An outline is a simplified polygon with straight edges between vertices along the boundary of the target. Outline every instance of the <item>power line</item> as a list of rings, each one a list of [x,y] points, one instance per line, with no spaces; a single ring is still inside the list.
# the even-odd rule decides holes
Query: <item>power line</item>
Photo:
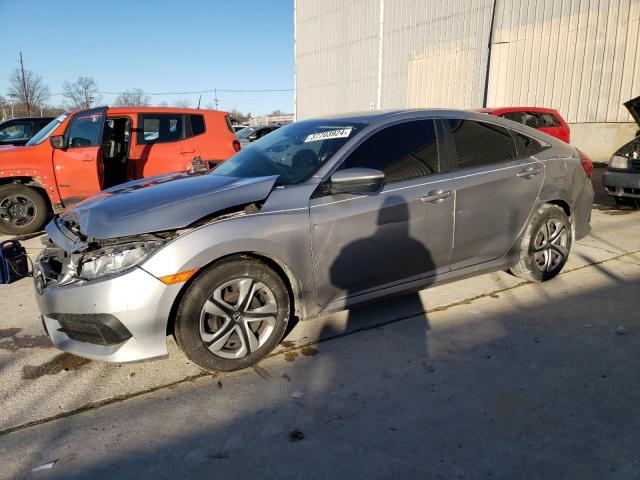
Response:
[[[195,91],[171,92],[143,92],[143,94],[152,96],[167,95],[183,95],[198,94],[219,92],[230,93],[259,93],[282,92],[293,92],[293,87],[288,89],[211,89]],[[113,95],[118,95],[129,92],[121,91],[117,92],[99,91],[98,94]],[[50,94],[51,96],[62,95],[62,92],[59,92]]]

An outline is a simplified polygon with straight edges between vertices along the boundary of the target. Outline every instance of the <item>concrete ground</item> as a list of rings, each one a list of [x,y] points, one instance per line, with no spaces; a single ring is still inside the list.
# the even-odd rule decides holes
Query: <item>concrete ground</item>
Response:
[[[527,284],[503,272],[485,275],[297,325],[275,354],[253,369],[217,376],[203,373],[183,356],[171,340],[169,358],[147,363],[116,365],[86,361],[54,350],[41,330],[29,278],[0,289],[0,418],[0,478],[166,478],[192,476],[290,478],[386,478],[397,475],[412,478],[640,478],[640,414],[636,406],[640,385],[637,369],[640,349],[640,213],[629,210],[616,211],[605,205],[593,211],[591,235],[574,245],[569,263],[560,277],[544,284]],[[35,467],[56,460],[51,469],[32,472]],[[38,249],[37,239],[26,242],[33,253]]]

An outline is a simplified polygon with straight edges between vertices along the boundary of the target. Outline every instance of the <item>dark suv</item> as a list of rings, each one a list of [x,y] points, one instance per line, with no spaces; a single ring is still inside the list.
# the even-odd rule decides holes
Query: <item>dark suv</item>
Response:
[[[27,117],[23,118],[16,118],[0,123],[0,145],[25,145],[28,141],[33,136],[46,125],[52,121],[53,117]]]

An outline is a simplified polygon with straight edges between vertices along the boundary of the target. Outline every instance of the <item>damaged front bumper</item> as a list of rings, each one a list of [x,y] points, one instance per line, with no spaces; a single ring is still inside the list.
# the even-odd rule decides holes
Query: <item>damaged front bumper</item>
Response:
[[[70,238],[66,245],[59,235],[72,236],[70,232],[47,227],[49,238],[58,240],[60,244],[51,242],[38,257],[34,266],[34,279],[37,301],[47,333],[57,348],[83,357],[110,362],[125,362],[138,361],[167,355],[166,335],[168,318],[181,285],[167,285],[138,266],[122,273],[90,281],[67,281],[61,269],[61,257],[68,251],[58,245],[63,244],[65,248],[82,248],[77,238]]]

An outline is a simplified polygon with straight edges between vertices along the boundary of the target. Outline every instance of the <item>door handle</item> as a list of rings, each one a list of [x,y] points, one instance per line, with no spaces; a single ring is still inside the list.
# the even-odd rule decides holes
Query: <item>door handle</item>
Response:
[[[177,150],[178,155],[179,154],[194,153],[195,151],[195,149],[181,148]]]
[[[94,157],[89,156],[87,157],[81,157],[80,161],[89,162],[94,161],[97,159]]]
[[[434,190],[430,192],[425,196],[421,197],[421,201],[426,203],[427,202],[438,204],[442,203],[446,199],[453,195],[453,190],[439,190]]]
[[[527,179],[532,178],[532,177],[541,173],[541,171],[539,167],[528,167],[515,174],[518,177]]]

